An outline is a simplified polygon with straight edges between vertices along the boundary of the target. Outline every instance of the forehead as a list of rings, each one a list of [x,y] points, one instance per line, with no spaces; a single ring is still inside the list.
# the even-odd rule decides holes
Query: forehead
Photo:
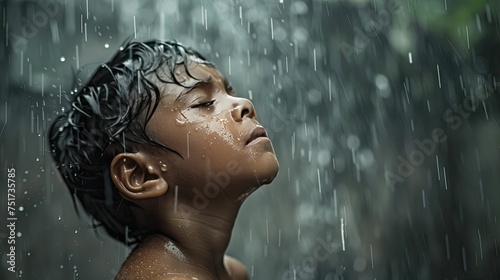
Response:
[[[189,60],[186,64],[178,65],[176,67],[174,73],[177,80],[181,85],[174,83],[172,78],[168,78],[173,82],[166,83],[158,81],[157,82],[161,83],[162,99],[166,101],[169,100],[174,101],[182,94],[188,91],[193,87],[199,86],[201,84],[208,82],[213,85],[218,85],[225,86],[228,82],[222,73],[212,65]],[[163,71],[169,71],[171,70],[165,69]]]
[[[176,67],[175,72],[176,77],[182,85],[189,87],[195,84],[200,81],[204,81],[211,80],[214,82],[222,82],[226,79],[221,72],[213,66],[207,64],[201,63],[195,61],[189,60],[186,65],[180,65]]]

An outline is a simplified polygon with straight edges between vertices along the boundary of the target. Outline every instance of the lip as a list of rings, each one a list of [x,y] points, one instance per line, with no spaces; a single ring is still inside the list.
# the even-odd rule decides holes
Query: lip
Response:
[[[245,145],[248,145],[264,139],[268,139],[267,133],[266,133],[265,129],[261,126],[257,126],[252,132],[249,137]]]

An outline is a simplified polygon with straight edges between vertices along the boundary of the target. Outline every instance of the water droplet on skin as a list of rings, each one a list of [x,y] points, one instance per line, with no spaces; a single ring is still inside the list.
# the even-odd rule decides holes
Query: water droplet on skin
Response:
[[[186,123],[186,121],[178,118],[176,118],[176,122],[177,124],[182,125]]]
[[[181,251],[170,241],[166,242],[168,243],[165,243],[164,247],[169,253],[182,260],[186,259],[185,258],[185,257]]]
[[[165,164],[161,164],[161,169],[163,172],[167,171],[167,166]]]

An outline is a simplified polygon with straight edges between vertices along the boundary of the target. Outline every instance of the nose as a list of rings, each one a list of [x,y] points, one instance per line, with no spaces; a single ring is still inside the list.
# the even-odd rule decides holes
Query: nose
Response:
[[[233,104],[233,109],[231,112],[232,116],[235,121],[242,121],[245,117],[250,118],[255,118],[256,120],[256,114],[255,109],[251,101],[247,99],[243,98],[239,98],[238,97],[234,98],[236,99]]]

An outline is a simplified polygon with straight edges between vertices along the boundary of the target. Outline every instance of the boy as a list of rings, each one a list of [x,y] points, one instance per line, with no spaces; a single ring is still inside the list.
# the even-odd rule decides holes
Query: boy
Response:
[[[245,198],[260,185],[272,182],[278,171],[278,163],[271,143],[264,129],[257,121],[254,107],[249,100],[233,96],[232,88],[222,74],[200,54],[176,42],[164,41],[128,42],[110,61],[97,69],[88,82],[74,97],[70,111],[55,119],[49,130],[49,144],[58,169],[70,190],[80,201],[87,212],[105,228],[108,234],[126,244],[137,244],[117,275],[117,279],[249,279],[245,267],[237,260],[224,255],[238,211]]]

